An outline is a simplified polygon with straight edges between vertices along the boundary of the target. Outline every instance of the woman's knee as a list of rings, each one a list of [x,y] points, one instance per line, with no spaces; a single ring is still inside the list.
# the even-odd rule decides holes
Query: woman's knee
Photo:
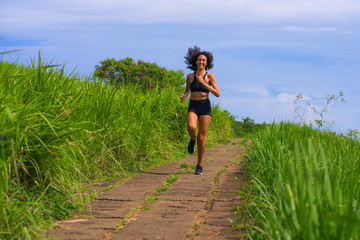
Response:
[[[188,131],[195,131],[197,127],[196,124],[190,124],[189,122],[188,127]]]
[[[199,142],[200,143],[205,142],[205,134],[199,132],[197,137]]]

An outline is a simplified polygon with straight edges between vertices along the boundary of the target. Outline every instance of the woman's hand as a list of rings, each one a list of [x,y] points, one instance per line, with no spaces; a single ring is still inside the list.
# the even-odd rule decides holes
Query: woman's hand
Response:
[[[188,90],[187,92],[186,90],[183,95],[181,97],[180,101],[181,103],[185,101],[189,94]]]
[[[198,82],[205,86],[209,84],[203,79],[205,78],[202,77],[198,77],[197,80]]]
[[[186,99],[186,98],[185,94],[181,96],[181,100],[180,101],[181,103],[185,101]]]
[[[189,95],[190,93],[190,84],[191,74],[189,74],[187,75],[186,86],[185,91],[183,95],[181,97],[180,101],[181,103],[184,102]]]
[[[202,78],[198,78],[198,80],[202,85],[203,83],[204,87],[208,89],[214,96],[219,97],[220,95],[220,91],[217,84],[215,76],[212,74],[210,73],[206,76],[208,76],[208,83]]]
[[[197,77],[197,81],[201,84],[206,88],[208,89],[212,87],[210,86],[210,82],[209,78],[210,79],[208,76],[210,75],[210,72],[207,77],[207,80],[206,82],[205,79],[202,77]]]

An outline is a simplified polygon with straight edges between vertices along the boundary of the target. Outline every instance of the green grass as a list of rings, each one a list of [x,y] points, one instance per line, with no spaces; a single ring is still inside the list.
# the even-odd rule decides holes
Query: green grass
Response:
[[[180,166],[183,171],[186,171],[195,169],[197,164],[196,163],[194,164],[190,164],[192,165],[185,163],[181,163]]]
[[[320,132],[309,127],[288,123],[280,123],[267,126],[265,130],[256,135],[250,148],[246,166],[247,172],[248,188],[242,193],[246,207],[239,211],[239,218],[245,213],[245,224],[250,224],[249,235],[251,239],[360,239],[360,208],[359,204],[360,190],[359,180],[360,172],[360,144],[358,140],[343,136]]]
[[[24,239],[33,237],[45,226],[57,219],[62,219],[78,209],[85,200],[80,196],[87,190],[83,187],[96,181],[109,179],[114,177],[121,179],[160,164],[185,156],[188,139],[186,128],[187,103],[180,104],[181,91],[169,87],[155,88],[141,93],[131,86],[119,88],[115,88],[93,78],[65,74],[64,68],[42,63],[39,56],[39,62],[26,66],[1,60],[0,65],[0,221],[0,239]],[[207,135],[207,148],[231,140],[231,123],[228,112],[222,110],[217,106],[213,106],[213,119]]]
[[[157,188],[154,189],[154,193],[158,195],[159,194],[168,190],[173,183],[178,180],[179,176],[179,175],[182,171],[180,170],[178,173],[174,173],[167,176],[166,181],[161,187]]]

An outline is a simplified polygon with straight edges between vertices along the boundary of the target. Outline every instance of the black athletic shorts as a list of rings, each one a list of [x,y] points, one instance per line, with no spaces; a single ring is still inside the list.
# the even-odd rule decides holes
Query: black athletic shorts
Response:
[[[192,100],[190,99],[188,110],[188,112],[192,112],[196,113],[199,118],[202,115],[207,115],[212,116],[211,108],[211,104],[209,99],[199,100]]]

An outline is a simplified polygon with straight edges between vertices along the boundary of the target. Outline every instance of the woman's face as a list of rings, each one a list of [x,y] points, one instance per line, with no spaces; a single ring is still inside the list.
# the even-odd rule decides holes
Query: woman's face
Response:
[[[202,69],[206,67],[207,63],[207,59],[205,55],[199,55],[197,59],[196,64],[198,69]]]

